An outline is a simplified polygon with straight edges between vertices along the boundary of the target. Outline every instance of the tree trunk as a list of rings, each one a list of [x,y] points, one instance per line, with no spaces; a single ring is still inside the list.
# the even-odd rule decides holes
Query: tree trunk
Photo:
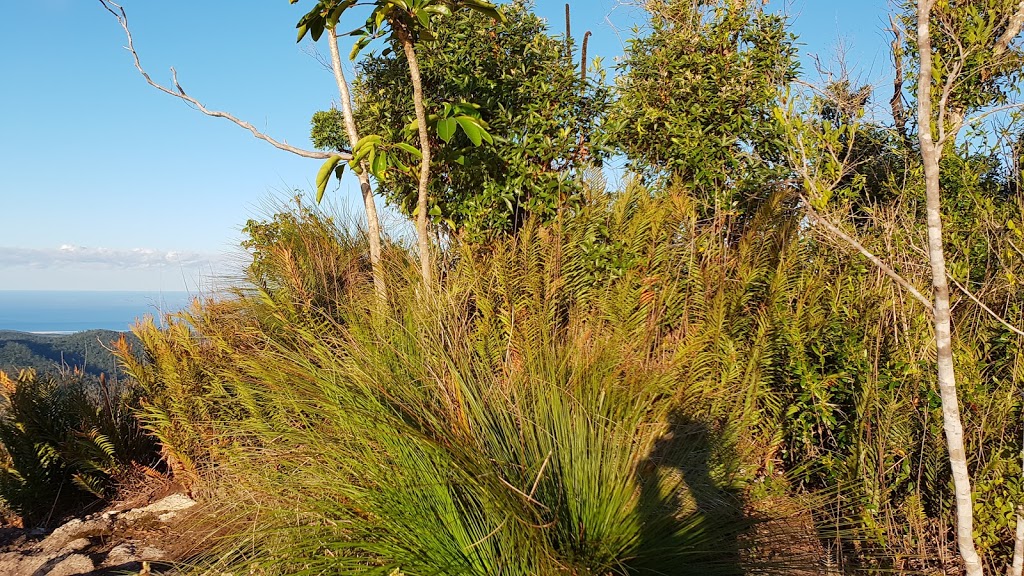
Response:
[[[386,303],[387,297],[387,291],[381,263],[381,237],[379,220],[370,182],[368,168],[363,160],[358,176],[367,218],[367,232],[369,240],[370,258],[375,289],[381,301]],[[359,140],[359,134],[355,124],[348,85],[344,75],[338,45],[336,30],[330,30],[328,39],[330,47],[333,70],[339,91],[345,128],[351,147]]]
[[[426,115],[420,71],[411,36],[407,30],[399,25],[394,28],[403,47],[408,63],[414,94],[414,105],[418,128],[418,133],[421,155],[416,218],[416,226],[421,273],[427,295],[432,291],[432,271],[428,230],[428,214],[427,197],[430,174],[430,146]]]
[[[1016,530],[1014,544],[1014,551],[1012,559],[1012,563],[1008,571],[1008,576],[1021,576],[1024,571],[1024,517],[1021,516],[1019,510],[1016,523]]]
[[[983,576],[983,566],[973,543],[973,507],[970,479],[964,445],[963,432],[956,387],[952,350],[949,292],[944,255],[940,199],[939,162],[942,150],[934,141],[932,133],[932,64],[930,30],[930,16],[933,0],[918,0],[917,13],[917,34],[920,63],[917,100],[918,134],[925,175],[928,242],[934,297],[934,323],[936,344],[938,384],[942,408],[944,429],[955,491],[956,529],[958,547],[969,576]],[[945,118],[938,118],[937,122],[944,122]]]

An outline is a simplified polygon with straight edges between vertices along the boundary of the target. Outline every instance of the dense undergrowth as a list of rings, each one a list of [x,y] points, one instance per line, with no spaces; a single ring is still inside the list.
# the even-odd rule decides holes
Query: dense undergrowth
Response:
[[[250,282],[231,299],[202,304],[161,330],[151,323],[138,327],[147,359],[121,356],[148,396],[143,418],[159,439],[175,473],[211,495],[219,522],[234,523],[239,533],[199,566],[259,566],[268,573],[535,574],[655,574],[790,572],[799,568],[954,568],[949,550],[950,500],[938,402],[932,389],[927,321],[884,277],[811,234],[784,191],[776,194],[749,220],[727,215],[701,221],[693,199],[681,191],[653,194],[635,183],[614,194],[592,189],[585,207],[549,226],[527,225],[515,236],[483,247],[452,246],[442,260],[441,289],[426,297],[408,251],[393,243],[387,253],[389,303],[384,307],[370,288],[369,269],[359,235],[303,205],[250,226]],[[1012,507],[1020,488],[1020,353],[1015,339],[962,301],[958,335],[972,464],[977,471],[980,539],[994,564],[1007,554]]]
[[[140,400],[134,385],[109,382],[102,376],[96,386],[79,371],[60,376],[40,376],[31,370],[23,370],[14,378],[0,371],[0,503],[26,527],[48,526],[111,496],[157,464],[158,456],[155,439],[142,428],[136,414]]]
[[[401,243],[387,245],[388,302],[374,293],[362,235],[301,204],[248,226],[249,276],[231,297],[202,302],[159,327],[151,320],[137,326],[141,351],[123,340],[116,347],[132,381],[101,391],[28,374],[3,380],[6,403],[0,438],[6,448],[0,496],[28,522],[43,522],[56,509],[111,495],[151,460],[156,445],[174,477],[211,502],[209,521],[225,536],[195,558],[195,571],[257,569],[262,573],[545,574],[794,573],[799,570],[957,569],[950,547],[951,504],[938,401],[931,383],[929,321],[886,279],[851,254],[825,243],[807,226],[786,190],[775,192],[752,217],[729,213],[708,217],[685,190],[650,191],[635,182],[614,193],[591,180],[582,206],[546,226],[528,222],[516,235],[482,245],[451,244],[439,260],[440,289],[424,295],[413,256]],[[966,298],[957,302],[957,346],[972,466],[977,478],[978,539],[993,566],[1005,560],[1021,479],[1019,454],[1022,367],[1019,341]],[[1008,316],[1018,315],[1010,279],[1021,263],[1005,259],[979,279],[987,302]],[[880,245],[912,241],[916,229],[895,212],[866,221]],[[1005,232],[989,225],[1002,216],[981,208],[953,241],[1003,243]]]

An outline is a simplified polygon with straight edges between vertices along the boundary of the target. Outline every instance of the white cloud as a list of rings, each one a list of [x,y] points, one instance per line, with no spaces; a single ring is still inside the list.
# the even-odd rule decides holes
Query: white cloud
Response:
[[[119,290],[208,292],[236,282],[245,264],[232,255],[182,251],[157,250],[150,248],[121,249],[95,248],[69,244],[52,248],[0,247],[0,290]]]
[[[121,249],[97,248],[65,244],[57,248],[34,248],[0,247],[0,267],[26,267],[36,269],[75,267],[102,270],[190,270],[215,265],[224,258],[215,255],[195,252],[164,251],[147,248]]]

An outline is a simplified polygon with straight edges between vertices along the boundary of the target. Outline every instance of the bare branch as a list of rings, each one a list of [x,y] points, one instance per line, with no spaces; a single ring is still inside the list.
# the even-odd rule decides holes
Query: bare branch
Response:
[[[933,309],[931,301],[927,298],[915,287],[887,264],[868,250],[856,239],[843,231],[818,213],[804,196],[799,195],[809,216],[818,224],[853,247],[878,268],[925,306],[930,313]]]
[[[1009,47],[1009,45],[1017,35],[1019,35],[1024,24],[1024,0],[1018,3],[1017,11],[1011,17],[1006,29],[997,41],[994,47],[993,52],[996,57],[1001,56]]]
[[[1024,337],[1024,332],[1011,324],[983,303],[963,285],[959,282],[947,271],[947,275],[954,285],[970,299],[1001,324],[1013,332]]]
[[[265,141],[277,148],[306,158],[317,159],[325,159],[335,156],[340,156],[344,160],[351,160],[351,154],[347,152],[328,152],[305,150],[279,141],[258,130],[255,126],[226,112],[208,109],[201,102],[185,93],[178,81],[175,69],[171,68],[173,83],[176,89],[171,89],[154,81],[141,65],[140,57],[135,49],[125,10],[119,5],[109,0],[99,0],[102,6],[115,17],[125,33],[128,44],[125,48],[133,55],[134,65],[149,85],[164,93],[180,99],[191,105],[204,114],[213,117],[224,118],[249,131],[257,138]]]
[[[1012,103],[991,108],[982,113],[972,117],[964,122],[964,125],[967,126],[978,123],[988,117],[1001,112],[1012,110],[1016,110],[1024,108],[1024,102],[1018,102],[1016,103]]]
[[[894,17],[890,15],[891,31],[894,37],[891,45],[894,68],[893,95],[890,101],[890,105],[896,128],[901,138],[906,143],[909,139],[906,128],[906,110],[903,104],[903,86],[904,82],[902,36],[902,32]]]

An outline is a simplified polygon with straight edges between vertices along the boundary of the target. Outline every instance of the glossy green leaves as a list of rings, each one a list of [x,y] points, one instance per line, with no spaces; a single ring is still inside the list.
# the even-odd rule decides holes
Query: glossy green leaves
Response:
[[[339,164],[341,160],[341,156],[336,155],[326,160],[322,165],[317,175],[316,180],[317,192],[316,199],[317,203],[321,202],[329,180],[332,173],[335,173],[339,180],[342,176],[343,166]]]

